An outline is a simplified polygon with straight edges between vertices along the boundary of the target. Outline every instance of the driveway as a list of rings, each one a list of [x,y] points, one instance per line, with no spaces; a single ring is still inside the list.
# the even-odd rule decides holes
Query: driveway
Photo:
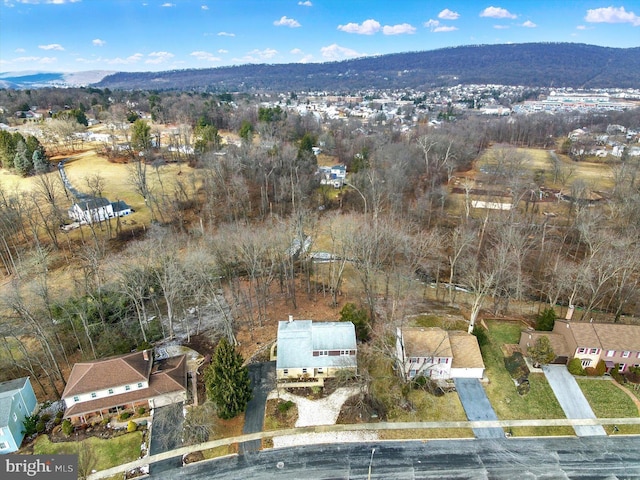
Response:
[[[454,381],[457,392],[469,421],[492,420],[498,420],[498,419],[480,382],[478,379],[464,378],[456,378]],[[476,438],[481,438],[485,439],[490,438],[504,438],[505,434],[502,428],[493,427],[489,428],[474,428],[473,431]]]
[[[154,409],[151,428],[149,452],[152,455],[172,450],[182,446],[182,436],[184,420],[183,409],[183,403],[177,403]],[[167,471],[182,465],[181,457],[156,462],[150,466],[151,473],[156,474]]]
[[[275,387],[275,362],[263,362],[249,365],[248,367],[252,390],[253,395],[247,406],[245,414],[245,423],[243,429],[243,434],[262,432],[267,396]],[[261,440],[256,440],[240,444],[239,449],[241,454],[258,451],[261,446]]]
[[[559,403],[568,419],[595,419],[596,417],[578,385],[574,378],[568,371],[566,366],[562,365],[545,365],[542,369]],[[593,436],[606,435],[605,429],[601,426],[573,426],[577,436]]]

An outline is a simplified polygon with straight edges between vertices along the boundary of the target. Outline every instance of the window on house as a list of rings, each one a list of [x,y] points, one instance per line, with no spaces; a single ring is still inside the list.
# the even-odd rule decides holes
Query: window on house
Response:
[[[98,395],[94,392],[91,393],[91,398],[96,398],[97,396]]]
[[[592,354],[597,354],[599,353],[599,349],[597,348],[591,348],[589,353]]]
[[[283,372],[284,375],[287,376],[289,372],[288,373],[288,369],[284,369]]]
[[[577,353],[585,353],[586,351],[586,349],[582,347],[581,347],[577,349]]]
[[[607,357],[611,357],[615,356],[615,350],[608,350],[606,355]]]
[[[417,370],[413,369],[411,369],[409,373],[410,378],[412,378],[416,376],[417,372]]]
[[[323,368],[319,368],[317,369],[318,373],[319,374],[323,374]]]
[[[591,360],[589,359],[582,359],[582,361],[581,363],[583,368],[586,368],[590,366],[591,364]]]
[[[640,352],[637,353],[637,358],[640,358]]]
[[[74,402],[78,402],[80,401],[79,396],[74,396],[73,399]]]
[[[14,411],[13,416],[14,421],[17,421],[18,418],[16,413]]]
[[[8,444],[5,442],[0,442],[0,450],[4,450],[8,448]]]
[[[346,356],[350,354],[350,351],[348,350],[340,350],[340,355],[342,356]]]
[[[140,381],[137,385],[138,388],[142,388],[143,387],[143,383],[141,382]]]
[[[629,358],[630,354],[630,351],[625,351],[622,353],[622,357],[625,358]]]
[[[108,388],[108,393],[111,394],[115,393],[114,392],[114,390],[110,388],[109,390]]]
[[[624,372],[625,368],[626,368],[626,364],[620,364],[619,367],[619,372]]]
[[[319,356],[328,356],[328,352],[327,350],[323,350],[318,352]]]
[[[307,368],[303,368],[302,371],[303,374],[307,374]]]
[[[125,388],[126,391],[130,391],[131,388],[130,385],[126,385]]]
[[[415,357],[411,357],[410,359],[410,363],[418,363],[418,359]]]

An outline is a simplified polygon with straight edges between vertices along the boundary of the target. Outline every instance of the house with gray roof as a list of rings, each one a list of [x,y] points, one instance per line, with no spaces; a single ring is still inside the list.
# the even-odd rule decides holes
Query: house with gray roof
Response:
[[[93,197],[74,203],[68,211],[69,217],[78,222],[83,223],[88,223],[101,222],[111,218],[129,215],[134,210],[123,201],[110,202],[109,200],[103,197]]]
[[[352,322],[316,322],[309,320],[294,320],[291,316],[288,321],[279,321],[277,342],[272,350],[272,355],[276,360],[276,375],[280,386],[298,387],[303,386],[324,385],[324,379],[334,377],[340,370],[347,370],[355,374],[357,370],[357,345],[355,327]]]
[[[24,437],[23,431],[24,427],[23,423],[26,417],[32,415],[36,409],[37,405],[37,400],[32,386],[28,377],[24,377],[7,381],[0,383],[0,454],[10,453],[16,451],[20,446]]]

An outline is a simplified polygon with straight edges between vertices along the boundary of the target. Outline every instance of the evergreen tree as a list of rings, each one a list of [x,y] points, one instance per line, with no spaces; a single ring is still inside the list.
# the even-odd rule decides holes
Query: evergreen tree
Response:
[[[543,331],[552,331],[554,327],[555,321],[557,317],[555,310],[551,307],[548,307],[536,316],[536,330]]]
[[[14,159],[14,166],[19,173],[24,176],[28,174],[33,168],[32,160],[28,157],[27,152],[28,154],[27,147],[24,141],[20,140],[16,147],[16,151]]]
[[[0,130],[0,160],[3,168],[8,169],[12,168],[15,156],[16,150],[16,142],[12,134],[4,130]]]
[[[143,119],[139,119],[134,122],[132,126],[131,141],[131,146],[136,150],[140,151],[149,149],[151,146],[151,128]]]
[[[230,419],[245,411],[248,403],[252,396],[249,375],[247,367],[243,366],[243,358],[227,340],[224,336],[218,344],[211,364],[205,372],[205,383],[208,397],[216,405],[218,416],[223,419]]]
[[[371,331],[368,315],[366,309],[358,308],[354,303],[346,303],[340,312],[340,321],[351,322],[355,325],[356,336],[359,341],[365,342],[369,340]]]
[[[44,152],[43,148],[39,148],[34,151],[32,156],[33,166],[37,174],[45,173],[49,171],[50,165]]]

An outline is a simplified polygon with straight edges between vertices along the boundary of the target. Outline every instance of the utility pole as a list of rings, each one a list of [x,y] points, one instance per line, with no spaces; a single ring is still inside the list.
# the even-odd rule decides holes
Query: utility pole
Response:
[[[371,454],[370,462],[368,472],[368,480],[372,479],[371,478],[371,474],[372,466],[373,456],[375,452],[375,448],[373,448]]]

